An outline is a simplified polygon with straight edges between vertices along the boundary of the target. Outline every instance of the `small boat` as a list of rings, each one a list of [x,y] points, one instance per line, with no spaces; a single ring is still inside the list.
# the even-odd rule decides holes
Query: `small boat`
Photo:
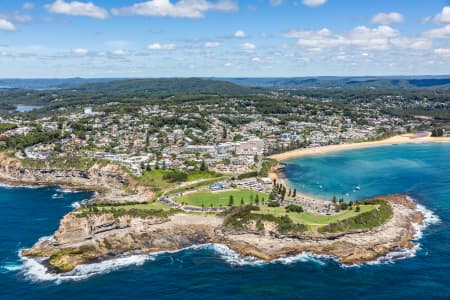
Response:
[[[357,185],[355,188],[355,190],[360,190],[361,189],[360,185]]]

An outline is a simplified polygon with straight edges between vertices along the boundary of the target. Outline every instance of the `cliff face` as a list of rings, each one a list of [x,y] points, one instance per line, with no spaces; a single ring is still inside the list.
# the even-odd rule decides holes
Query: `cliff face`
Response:
[[[214,239],[214,229],[221,221],[214,218],[207,218],[196,216],[185,215],[186,219],[179,215],[181,219],[151,218],[132,218],[128,216],[114,218],[112,214],[103,214],[80,218],[72,212],[63,218],[59,228],[52,239],[44,241],[36,245],[31,249],[23,251],[23,255],[33,257],[50,257],[49,261],[50,269],[58,271],[68,271],[80,264],[110,258],[125,253],[148,253],[158,251],[176,250],[197,244],[207,243]]]
[[[12,184],[49,185],[60,185],[99,192],[98,199],[104,201],[124,202],[128,201],[137,202],[145,202],[154,195],[151,191],[145,188],[137,186],[133,178],[118,166],[113,164],[103,166],[97,164],[86,170],[47,168],[43,168],[37,169],[24,167],[18,159],[6,156],[4,153],[0,153],[0,181],[7,182]]]
[[[373,260],[393,250],[401,248],[411,248],[415,232],[413,224],[422,222],[422,215],[415,209],[415,205],[401,197],[387,198],[393,209],[393,217],[383,225],[368,231],[334,235],[322,235],[314,234],[298,236],[283,236],[276,232],[268,231],[259,233],[254,231],[234,232],[222,226],[223,220],[216,216],[203,216],[187,214],[177,214],[167,218],[132,218],[128,216],[114,218],[112,214],[102,214],[79,218],[72,212],[63,218],[59,228],[52,239],[40,243],[21,254],[33,257],[50,257],[49,264],[54,271],[69,271],[77,265],[101,259],[107,259],[125,253],[148,253],[160,251],[175,250],[198,244],[211,243],[223,243],[244,256],[254,256],[267,261],[287,255],[293,255],[306,252],[333,256],[345,264],[361,263]]]

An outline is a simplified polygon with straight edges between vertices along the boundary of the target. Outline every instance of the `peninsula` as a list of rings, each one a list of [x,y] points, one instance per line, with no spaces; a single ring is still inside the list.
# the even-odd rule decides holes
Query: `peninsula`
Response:
[[[23,166],[20,160],[2,155],[0,166],[0,180],[12,184],[41,184],[50,185],[55,184],[98,191],[97,196],[64,217],[52,238],[38,243],[31,248],[23,251],[22,255],[37,259],[47,266],[50,272],[69,272],[78,265],[114,258],[118,255],[177,250],[194,245],[213,243],[224,244],[244,257],[251,256],[267,261],[304,252],[330,256],[345,264],[354,264],[372,261],[394,250],[414,247],[415,224],[423,224],[423,215],[417,209],[416,204],[401,195],[390,195],[362,201],[352,207],[333,208],[333,212],[328,215],[322,215],[309,212],[294,204],[295,196],[284,199],[285,203],[279,204],[278,194],[274,200],[269,194],[265,200],[264,193],[255,193],[241,204],[239,197],[244,189],[228,187],[223,190],[211,192],[208,202],[216,201],[224,193],[235,195],[237,204],[231,203],[225,209],[220,206],[214,211],[198,205],[198,211],[192,211],[192,204],[184,203],[190,194],[203,193],[210,187],[196,184],[194,189],[186,185],[184,191],[175,193],[180,200],[172,200],[179,205],[169,206],[156,199],[154,193],[141,186],[127,173],[113,164],[95,165],[86,170],[47,168],[35,169]],[[275,183],[274,189],[284,189]],[[160,195],[159,200],[167,199]]]
[[[268,261],[305,252],[330,256],[344,264],[354,264],[372,261],[398,249],[413,247],[417,224],[422,225],[424,216],[405,195],[386,195],[354,202],[341,199],[314,199],[301,194],[276,172],[281,161],[298,156],[382,145],[448,141],[449,128],[447,92],[424,88],[419,96],[415,90],[313,89],[308,90],[241,86],[229,81],[194,78],[108,80],[48,90],[16,89],[1,91],[3,105],[0,109],[0,181],[14,185],[57,185],[96,192],[93,197],[78,203],[77,208],[62,218],[59,227],[51,238],[22,251],[21,255],[38,260],[52,272],[70,272],[79,265],[135,253],[143,254],[180,249],[198,244],[221,243],[245,257],[249,256]],[[30,111],[13,111],[20,99],[20,104],[33,106]]]

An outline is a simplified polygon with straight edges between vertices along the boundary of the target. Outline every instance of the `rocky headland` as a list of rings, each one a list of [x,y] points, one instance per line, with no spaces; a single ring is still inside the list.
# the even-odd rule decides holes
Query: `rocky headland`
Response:
[[[87,169],[61,168],[57,168],[49,166],[40,168],[33,168],[24,166],[21,160],[7,155],[0,152],[0,182],[6,183],[12,185],[58,185],[73,189],[93,191],[98,192],[93,201],[121,203],[126,202],[146,202],[153,198],[155,193],[149,189],[139,185],[133,177],[118,165],[114,164],[95,164]]]
[[[414,247],[414,237],[417,225],[423,225],[423,215],[417,208],[416,204],[403,195],[377,197],[386,201],[392,210],[390,217],[381,225],[369,229],[349,230],[342,232],[320,232],[316,230],[309,230],[294,232],[281,232],[271,220],[263,220],[259,226],[253,221],[246,222],[239,230],[226,225],[227,215],[203,214],[193,214],[172,210],[164,214],[159,213],[142,215],[117,214],[103,210],[87,213],[75,210],[64,216],[57,231],[50,239],[39,242],[30,249],[21,252],[24,257],[38,258],[46,264],[50,272],[69,272],[78,265],[110,259],[126,254],[141,254],[176,250],[199,244],[214,243],[224,244],[241,255],[254,257],[267,261],[304,252],[330,256],[344,264],[356,264],[371,261],[398,249]],[[98,192],[92,203],[107,203],[117,205],[128,203],[147,203],[154,198],[154,193],[149,189],[138,184],[135,179],[119,166],[111,164],[95,164],[86,170],[24,167],[19,159],[0,154],[0,182],[16,185],[60,185],[72,188],[89,190]]]
[[[255,230],[254,225],[250,223],[242,230],[234,230],[224,225],[225,216],[176,213],[166,217],[149,217],[145,218],[125,216],[116,217],[111,213],[103,213],[80,217],[76,211],[70,213],[63,218],[57,231],[52,238],[41,242],[29,249],[22,252],[24,256],[44,259],[51,272],[68,272],[78,265],[110,259],[123,254],[149,253],[176,250],[199,244],[214,243],[224,244],[241,255],[254,257],[267,261],[304,252],[333,257],[341,263],[349,265],[372,261],[398,249],[414,247],[415,224],[423,225],[423,214],[417,210],[416,204],[403,195],[381,197],[391,205],[393,214],[387,222],[380,226],[366,230],[357,230],[335,233],[304,232],[297,234],[281,234],[276,228],[275,224],[265,223],[262,231]]]

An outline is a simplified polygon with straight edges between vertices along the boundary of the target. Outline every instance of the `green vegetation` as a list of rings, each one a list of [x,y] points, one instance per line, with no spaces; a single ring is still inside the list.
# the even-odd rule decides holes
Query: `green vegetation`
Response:
[[[360,212],[353,210],[346,210],[334,215],[324,215],[312,214],[308,212],[287,212],[287,207],[261,207],[260,213],[266,214],[270,214],[278,216],[288,215],[295,223],[299,223],[307,225],[313,228],[319,228],[325,225],[350,218],[354,217],[362,213],[369,212],[376,209],[378,205],[360,205]]]
[[[223,176],[225,177],[219,177],[208,180],[203,180],[203,181],[188,185],[187,185],[183,187],[172,190],[166,193],[168,195],[176,194],[179,193],[192,189],[203,186],[207,186],[227,179],[229,177]]]
[[[297,205],[292,204],[287,206],[286,207],[286,211],[289,212],[293,212],[300,213],[304,212],[303,208],[302,207]]]
[[[233,205],[248,204],[255,204],[264,201],[268,198],[267,194],[259,192],[246,189],[240,189],[236,190],[216,192],[212,192],[209,190],[202,190],[184,195],[176,199],[177,202],[182,203],[189,205],[201,207],[227,207],[230,203],[230,197],[233,197]]]
[[[169,189],[174,186],[180,182],[186,182],[193,181],[201,179],[206,179],[210,178],[213,180],[223,178],[221,174],[213,173],[214,172],[195,170],[196,171],[182,172],[169,170],[159,169],[155,169],[150,171],[144,171],[141,176],[137,178],[140,184],[152,187],[155,191],[160,192]],[[178,175],[178,173],[182,173],[184,175]],[[206,183],[202,183],[201,185],[208,184]]]
[[[26,167],[35,169],[46,168],[69,169],[83,170],[87,170],[93,166],[94,164],[98,164],[104,166],[108,164],[113,164],[107,160],[88,158],[77,157],[71,156],[73,157],[57,158],[49,158],[45,160],[35,160],[27,158],[21,160],[23,166]]]
[[[342,232],[350,230],[368,229],[384,224],[393,214],[391,206],[386,201],[378,199],[373,200],[366,200],[358,203],[355,209],[356,215],[344,219],[338,220],[323,227],[319,228],[319,232]],[[375,206],[375,208],[368,211],[363,210],[365,206]]]
[[[299,233],[303,232],[307,230],[306,226],[302,224],[294,223],[290,217],[286,215],[282,216],[275,216],[272,214],[264,214],[258,213],[261,207],[248,205],[249,206],[235,207],[231,208],[222,214],[225,215],[224,225],[230,228],[237,230],[242,230],[247,229],[249,224],[252,222],[256,222],[256,228],[259,232],[264,230],[264,222],[270,222],[275,223],[279,232],[283,234],[294,233]]]
[[[83,218],[91,215],[108,213],[112,213],[115,219],[116,218],[126,215],[133,217],[139,217],[143,218],[154,217],[161,217],[166,218],[171,215],[179,211],[159,202],[152,202],[143,204],[139,203],[133,204],[110,204],[106,203],[90,204],[84,206],[80,208],[76,211],[76,217]]]
[[[4,123],[0,123],[0,134],[5,132],[9,130],[11,130],[17,128],[17,125],[16,124]]]
[[[277,165],[278,163],[276,160],[272,159],[264,159],[262,163],[262,166],[259,174],[258,175],[262,177],[267,177],[269,172],[271,168]]]
[[[16,135],[8,137],[0,138],[5,142],[6,146],[11,149],[24,150],[26,147],[42,143],[50,143],[58,141],[62,138],[60,131],[49,131],[45,132],[39,131],[34,131],[24,135]]]

